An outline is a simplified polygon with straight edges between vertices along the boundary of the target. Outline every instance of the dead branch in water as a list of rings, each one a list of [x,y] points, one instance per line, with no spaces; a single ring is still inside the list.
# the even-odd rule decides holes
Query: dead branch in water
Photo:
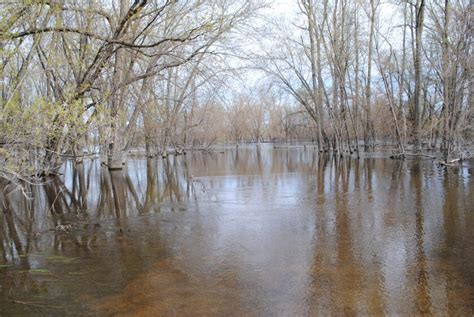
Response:
[[[399,153],[393,154],[389,157],[392,159],[403,159],[408,156],[411,157],[425,157],[433,160],[437,158],[434,156],[421,153],[417,153],[403,152],[404,153]]]
[[[438,161],[439,166],[440,165],[447,166],[454,166],[455,164],[456,163],[462,161],[462,158],[457,158],[459,159],[454,159],[447,162],[442,161]]]
[[[50,305],[44,304],[37,302],[31,302],[16,300],[10,300],[10,302],[16,304],[32,306],[46,308],[50,308],[61,309],[64,307],[60,306]]]
[[[463,160],[466,160],[471,158],[471,156],[466,156],[468,157],[464,157],[453,159],[452,160],[445,162],[447,161],[438,161],[439,166],[440,165],[447,166],[453,166],[457,165],[454,163],[462,163]]]
[[[408,156],[413,157],[425,157],[435,161],[436,157],[436,156],[429,155],[421,153],[407,153],[403,152],[405,153],[395,153],[390,156],[391,159],[403,159]],[[460,163],[464,160],[472,158],[470,157],[472,156],[468,156],[466,157],[462,157],[446,161],[437,160],[436,163],[443,166],[454,166],[457,164],[455,163]]]

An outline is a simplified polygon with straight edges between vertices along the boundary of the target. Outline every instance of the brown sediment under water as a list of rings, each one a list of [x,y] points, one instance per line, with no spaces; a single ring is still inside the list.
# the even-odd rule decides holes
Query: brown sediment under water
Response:
[[[88,160],[81,164],[66,162],[62,178],[48,181],[45,185],[26,188],[27,199],[17,189],[2,188],[0,197],[0,316],[85,316],[247,316],[394,315],[472,316],[474,311],[474,165],[471,160],[454,167],[440,167],[430,160],[389,160],[384,154],[362,159],[336,158],[319,154],[312,148],[274,148],[270,146],[226,148],[209,154],[196,153],[165,159],[132,159],[124,171],[109,171],[101,167],[97,160]]]

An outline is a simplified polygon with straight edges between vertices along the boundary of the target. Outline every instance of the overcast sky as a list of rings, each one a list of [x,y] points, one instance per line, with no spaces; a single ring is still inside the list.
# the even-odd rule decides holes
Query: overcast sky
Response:
[[[273,0],[269,13],[277,16],[281,16],[285,17],[290,18],[295,15],[298,11],[298,7],[297,0]],[[396,5],[381,1],[379,12],[379,19],[381,23],[388,26],[392,26],[400,22],[400,10],[398,10]]]
[[[294,28],[294,23],[299,24],[304,24],[304,17],[300,15],[298,18],[299,7],[296,0],[273,0],[269,9],[265,9],[261,14],[270,20],[280,19],[284,19],[285,28],[290,29]],[[401,18],[400,8],[398,8],[394,5],[385,3],[380,5],[378,18],[382,29],[382,33],[390,39],[391,43],[394,47],[398,47],[397,39],[401,40],[401,28],[393,29],[394,25],[400,24]],[[255,90],[259,85],[266,75],[259,71],[249,70],[241,73],[241,77],[235,80],[229,81],[226,84],[230,91],[237,92],[245,91],[246,94]],[[259,50],[259,45],[250,41],[246,44],[244,44],[245,50]],[[238,60],[229,63],[237,67],[240,66],[242,61]],[[257,38],[256,41],[262,43],[263,38]],[[382,41],[381,46],[386,46]],[[361,16],[365,15],[361,10]],[[266,27],[265,22],[262,26]],[[390,34],[388,30],[392,30]],[[296,32],[299,32],[295,27]]]

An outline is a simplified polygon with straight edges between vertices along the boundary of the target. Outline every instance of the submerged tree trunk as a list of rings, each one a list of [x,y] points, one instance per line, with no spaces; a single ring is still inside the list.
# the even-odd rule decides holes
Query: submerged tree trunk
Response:
[[[316,111],[318,122],[317,121],[318,141],[318,149],[323,150],[323,115],[322,106],[323,108],[322,100],[321,85],[323,84],[321,78],[320,44],[318,36],[318,29],[316,23],[316,19],[313,4],[313,0],[307,0],[307,12],[309,28],[310,48],[312,83],[312,98]]]
[[[422,80],[421,76],[422,72],[422,38],[423,32],[424,20],[425,0],[417,0],[416,7],[416,19],[415,46],[414,62],[415,82],[414,105],[414,147],[416,152],[419,152],[421,149],[421,108],[423,104],[422,84]]]
[[[372,71],[372,60],[373,42],[375,26],[375,19],[377,7],[374,2],[376,0],[370,0],[370,23],[369,42],[368,46],[367,69],[367,79],[365,92],[366,104],[366,121],[364,133],[364,142],[365,150],[369,150],[368,149],[371,144],[373,146],[375,141],[374,139],[374,135],[371,111],[371,101],[372,93],[371,89]]]

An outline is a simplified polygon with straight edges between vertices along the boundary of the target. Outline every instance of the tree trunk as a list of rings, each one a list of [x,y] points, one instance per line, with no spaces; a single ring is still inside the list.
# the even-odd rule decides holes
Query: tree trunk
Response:
[[[423,104],[422,84],[421,71],[422,55],[421,57],[422,44],[422,40],[424,20],[424,14],[425,4],[424,0],[417,0],[416,9],[416,22],[415,45],[414,67],[415,75],[414,112],[414,143],[415,151],[418,152],[421,150],[421,108]]]

